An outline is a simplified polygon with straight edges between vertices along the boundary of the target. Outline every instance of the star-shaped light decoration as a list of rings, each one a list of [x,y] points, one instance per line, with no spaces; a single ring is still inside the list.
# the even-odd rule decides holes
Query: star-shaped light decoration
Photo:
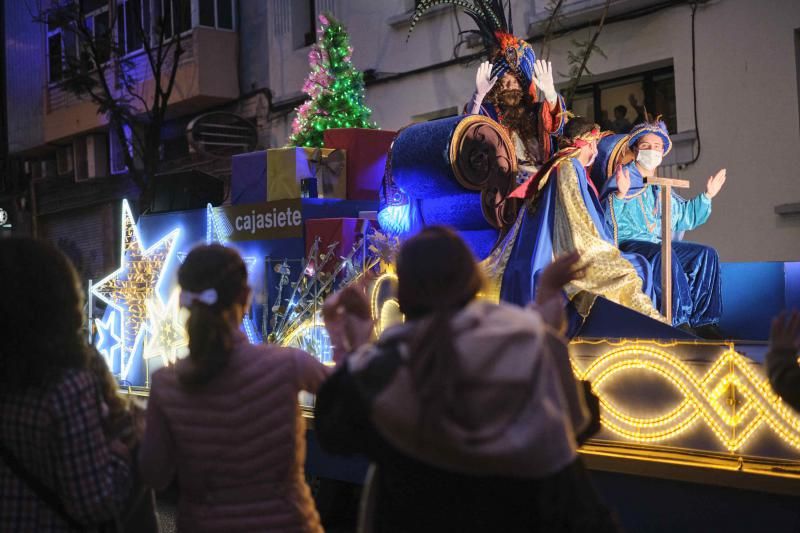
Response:
[[[121,263],[118,269],[97,283],[92,289],[92,294],[119,312],[121,328],[120,335],[120,359],[121,363],[120,374],[121,379],[125,380],[131,367],[136,349],[136,343],[147,324],[148,314],[148,302],[157,296],[157,287],[181,230],[176,229],[164,236],[149,248],[144,247],[127,201],[123,201],[122,208]]]
[[[230,236],[234,230],[231,224],[223,212],[215,212],[211,203],[207,204],[207,221],[206,244],[219,243],[219,244],[228,245]],[[242,258],[246,265],[248,275],[252,273],[253,269],[257,263],[257,257],[243,256]]]
[[[111,310],[106,321],[99,319],[95,319],[95,324],[97,328],[97,339],[95,346],[100,354],[104,357],[109,368],[113,368],[115,356],[119,351],[121,347],[121,341],[119,333],[119,327],[118,312],[115,310]]]
[[[179,299],[180,290],[176,288],[172,292],[166,305],[162,303],[158,297],[152,299],[148,304],[148,311],[149,323],[148,327],[149,341],[144,347],[143,358],[148,359],[160,356],[164,366],[175,363],[179,356],[183,355],[184,350],[188,345],[188,336],[181,318]]]
[[[206,243],[209,244],[216,243],[228,245],[229,241],[229,237],[233,231],[233,226],[222,211],[215,212],[214,208],[210,202],[207,206],[207,220]],[[261,344],[261,338],[255,325],[248,315],[243,318],[242,330],[246,335],[251,344]],[[256,257],[248,256],[241,256],[244,262],[249,276],[252,274],[258,261]]]

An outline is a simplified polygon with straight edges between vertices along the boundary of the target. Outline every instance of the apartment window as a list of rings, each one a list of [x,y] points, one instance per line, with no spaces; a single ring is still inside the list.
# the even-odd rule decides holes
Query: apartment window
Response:
[[[110,59],[111,47],[111,30],[109,16],[108,3],[97,0],[85,0],[83,4],[86,14],[86,26],[92,34],[97,48],[97,54],[96,61],[100,63],[104,63]],[[95,8],[96,4],[100,6]]]
[[[128,169],[125,160],[125,150],[132,157],[134,156],[132,131],[130,126],[126,124],[123,127],[125,138],[126,138],[124,147],[120,142],[119,138],[114,130],[110,129],[108,134],[109,136],[108,142],[110,162],[110,170],[111,174],[119,174],[127,172]]]
[[[119,47],[123,54],[128,54],[139,50],[143,48],[143,40],[142,42],[143,29],[149,29],[150,25],[150,4],[149,0],[117,0],[117,40]]]
[[[105,7],[106,9],[108,6],[108,0],[80,0],[80,4],[81,8],[84,13],[89,13],[100,9]]]
[[[316,0],[294,0],[292,4],[292,24],[293,44],[295,49],[313,45],[316,41],[316,28],[317,24],[316,15]]]
[[[47,37],[48,55],[48,73],[50,82],[57,82],[62,80],[64,76],[64,68],[63,45],[62,33],[61,28],[51,29],[49,24]]]
[[[593,118],[604,129],[620,133],[627,133],[636,124],[645,120],[645,111],[652,117],[660,115],[671,133],[676,133],[677,121],[675,98],[674,70],[672,66],[629,76],[612,79],[581,86],[573,96],[572,109],[576,115]]]
[[[232,30],[234,29],[234,0],[198,0],[199,24],[203,26]]]
[[[191,28],[191,0],[156,0],[160,5],[161,20],[164,26],[164,31],[165,37],[170,37],[176,34],[181,34],[187,31]]]

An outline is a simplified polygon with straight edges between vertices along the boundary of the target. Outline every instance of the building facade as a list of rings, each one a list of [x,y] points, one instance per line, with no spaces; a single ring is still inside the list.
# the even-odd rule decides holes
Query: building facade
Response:
[[[572,99],[573,112],[591,117],[609,129],[635,120],[640,105],[664,117],[674,136],[675,148],[661,173],[692,180],[691,194],[702,192],[706,178],[721,167],[728,168],[728,184],[715,201],[711,221],[686,237],[715,246],[725,261],[798,260],[800,186],[796,177],[800,151],[800,3],[790,0],[709,0],[612,0],[597,44],[603,53],[594,53]],[[380,128],[395,130],[413,122],[456,114],[472,94],[480,46],[460,40],[459,31],[473,27],[470,19],[447,6],[434,8],[421,19],[408,40],[408,25],[416,0],[81,0],[97,24],[114,19],[117,32],[124,32],[132,9],[148,18],[169,11],[174,31],[180,32],[185,48],[162,137],[162,173],[196,171],[225,178],[230,174],[229,153],[197,150],[195,119],[213,111],[233,115],[255,126],[255,138],[246,149],[282,146],[289,135],[294,108],[303,101],[302,84],[308,72],[307,54],[315,39],[316,15],[327,10],[342,20],[350,31],[355,66],[365,72],[368,103]],[[8,212],[15,231],[49,237],[72,255],[87,280],[108,271],[117,262],[119,199],[138,194],[120,163],[120,149],[104,118],[90,102],[79,100],[59,86],[61,60],[70,48],[69,39],[54,29],[32,21],[28,2],[4,1],[3,6],[7,148],[0,206]],[[605,5],[605,0],[566,0],[545,50],[544,36],[549,0],[511,0],[515,34],[528,38],[537,54],[551,59],[560,89],[567,92],[570,51],[592,35]],[[149,83],[140,43],[129,39],[128,53],[143,84]]]
[[[800,88],[800,3],[792,0],[718,0],[691,2],[684,0],[612,0],[604,26],[597,43],[603,54],[593,53],[571,106],[575,113],[590,116],[607,127],[617,119],[613,110],[623,105],[629,122],[637,113],[630,96],[654,114],[662,114],[675,138],[675,149],[661,173],[691,180],[690,196],[703,191],[706,178],[724,166],[728,171],[728,183],[714,202],[714,212],[708,223],[686,237],[715,246],[724,261],[797,260],[800,253],[800,218],[794,205],[800,201],[797,169],[800,162]],[[285,142],[291,127],[292,109],[303,99],[299,91],[308,70],[307,60],[311,14],[331,10],[350,30],[354,64],[366,73],[367,101],[380,128],[397,129],[415,121],[456,114],[473,93],[477,48],[463,42],[454,54],[460,31],[474,27],[470,19],[448,7],[435,8],[420,20],[410,38],[406,38],[415,0],[270,0],[269,5],[269,86],[273,95],[269,141],[277,146]],[[589,40],[604,8],[605,0],[566,0],[548,51],[561,89],[567,88],[568,54],[577,49],[573,41]],[[529,38],[537,55],[541,54],[549,3],[545,0],[511,0],[515,34]]]
[[[122,197],[135,201],[140,192],[130,179],[121,153],[124,149],[110,130],[107,118],[87,97],[80,98],[63,86],[68,76],[68,59],[80,53],[74,35],[60,27],[32,21],[31,2],[4,1],[3,9],[7,117],[6,124],[8,154],[18,165],[6,174],[4,182],[24,184],[13,191],[7,185],[7,202],[17,207],[16,218],[27,223],[18,226],[18,233],[32,233],[52,240],[73,259],[84,280],[95,279],[113,269],[119,259],[119,216]],[[135,81],[137,94],[144,96],[144,102],[133,101],[140,111],[156,89],[142,37],[137,33],[137,24],[148,32],[153,47],[157,41],[156,20],[165,20],[165,33],[173,42],[179,34],[183,49],[161,134],[159,173],[163,173],[165,184],[175,175],[183,183],[197,175],[225,180],[230,175],[230,155],[256,148],[255,124],[265,125],[268,105],[265,76],[261,75],[257,85],[239,73],[258,70],[258,66],[242,66],[267,60],[253,53],[246,43],[258,36],[265,10],[262,2],[239,2],[235,0],[78,0],[89,25],[95,31],[108,27],[127,64],[126,71]],[[229,132],[239,126],[235,133],[243,131],[246,142]],[[110,80],[118,92],[123,90],[117,79]],[[202,118],[214,112],[212,119]]]

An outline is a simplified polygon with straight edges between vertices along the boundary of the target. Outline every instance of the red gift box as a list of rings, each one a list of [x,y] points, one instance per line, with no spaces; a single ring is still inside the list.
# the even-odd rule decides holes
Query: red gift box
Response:
[[[356,218],[327,218],[323,219],[309,219],[305,221],[305,242],[306,256],[307,258],[316,237],[320,238],[317,260],[320,254],[327,253],[328,246],[335,242],[339,242],[333,250],[334,255],[326,264],[324,270],[331,273],[341,261],[341,257],[346,257],[351,251],[357,236],[365,231],[367,220]]]
[[[377,200],[384,171],[388,151],[391,144],[396,135],[395,131],[358,128],[337,128],[324,131],[324,144],[326,148],[343,149],[347,151],[346,171],[347,177],[347,198],[351,200]]]

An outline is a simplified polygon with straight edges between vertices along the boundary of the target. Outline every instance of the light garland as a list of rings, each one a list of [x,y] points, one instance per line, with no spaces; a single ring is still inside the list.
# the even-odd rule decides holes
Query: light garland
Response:
[[[120,379],[126,380],[131,369],[135,354],[141,345],[148,320],[148,303],[157,296],[158,286],[161,280],[161,273],[165,270],[177,239],[180,233],[180,229],[175,229],[145,250],[127,200],[123,200],[122,209],[121,263],[119,268],[92,287],[92,294],[116,310],[120,317]]]
[[[109,315],[107,320],[95,319],[95,323],[97,330],[97,340],[94,345],[98,351],[104,358],[109,368],[113,368],[114,362],[119,353],[121,346],[121,340],[119,332],[119,315],[116,311],[112,311]]]
[[[184,354],[185,350],[188,346],[188,335],[182,322],[179,301],[180,289],[174,288],[166,305],[162,304],[159,298],[153,298],[148,304],[149,324],[148,328],[149,340],[144,349],[143,356],[145,360],[160,356],[164,366],[175,363],[179,356]]]
[[[318,42],[312,46],[308,58],[311,70],[302,87],[303,92],[310,98],[296,109],[296,117],[293,122],[289,146],[323,147],[323,131],[332,128],[376,128],[375,124],[369,120],[372,111],[364,104],[365,94],[363,74],[354,68],[352,62],[352,48],[349,43],[349,35],[341,23],[328,14],[319,14],[320,26],[317,31]]]
[[[800,450],[800,418],[785,405],[772,391],[766,378],[758,376],[747,359],[740,355],[730,346],[715,360],[705,375],[700,376],[676,356],[661,348],[630,340],[593,359],[585,369],[579,369],[573,359],[577,377],[591,381],[599,394],[602,408],[601,419],[604,428],[625,440],[646,444],[657,444],[675,440],[678,436],[702,422],[710,429],[724,447],[731,452],[739,452],[753,436],[769,427],[785,443]],[[610,395],[602,392],[603,386],[641,369],[658,375],[682,394],[682,400],[677,406],[665,413],[645,418],[625,414],[623,409],[614,403]]]

